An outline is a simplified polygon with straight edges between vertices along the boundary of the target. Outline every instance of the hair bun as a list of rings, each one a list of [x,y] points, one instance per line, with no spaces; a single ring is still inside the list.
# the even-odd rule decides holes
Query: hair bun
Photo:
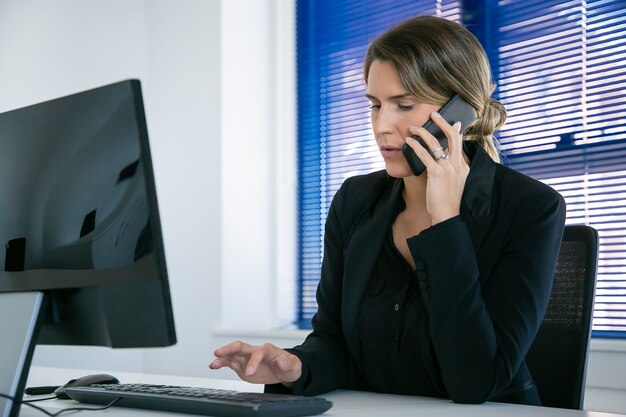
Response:
[[[482,111],[474,123],[469,128],[465,135],[472,136],[487,137],[493,135],[493,133],[503,126],[507,118],[507,113],[505,107],[499,101],[490,98],[485,104]]]

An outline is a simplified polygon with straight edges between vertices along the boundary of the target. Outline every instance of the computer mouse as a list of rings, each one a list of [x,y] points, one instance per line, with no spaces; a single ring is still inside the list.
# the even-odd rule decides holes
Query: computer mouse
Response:
[[[68,381],[65,385],[61,386],[54,391],[58,399],[71,399],[65,392],[65,388],[77,387],[81,387],[88,386],[94,384],[118,384],[119,380],[115,377],[111,375],[105,374],[96,374],[92,375],[89,375]]]

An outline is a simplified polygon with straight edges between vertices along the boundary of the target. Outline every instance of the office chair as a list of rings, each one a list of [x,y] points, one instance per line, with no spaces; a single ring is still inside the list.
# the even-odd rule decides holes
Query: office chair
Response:
[[[588,351],[592,320],[598,255],[598,235],[596,230],[589,226],[579,225],[566,226],[557,263],[549,305],[535,340],[526,357],[526,363],[535,381],[543,406],[582,410],[584,399],[585,379]]]

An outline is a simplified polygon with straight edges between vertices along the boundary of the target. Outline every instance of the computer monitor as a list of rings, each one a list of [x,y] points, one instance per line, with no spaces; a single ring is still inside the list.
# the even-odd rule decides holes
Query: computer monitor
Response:
[[[113,84],[0,114],[0,241],[5,244],[5,251],[0,251],[0,293],[44,292],[42,314],[32,341],[41,344],[88,345],[119,347],[153,347],[173,345],[176,340],[160,220],[140,83],[137,79]]]

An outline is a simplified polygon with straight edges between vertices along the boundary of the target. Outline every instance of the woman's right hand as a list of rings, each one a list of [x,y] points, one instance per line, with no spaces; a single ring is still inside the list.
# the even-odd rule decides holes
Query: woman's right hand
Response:
[[[298,357],[269,343],[258,346],[253,346],[239,341],[235,341],[219,348],[214,351],[216,359],[208,366],[212,369],[219,369],[226,366],[231,369],[243,380],[251,383],[270,384],[281,383],[289,388],[301,376],[302,364]]]

